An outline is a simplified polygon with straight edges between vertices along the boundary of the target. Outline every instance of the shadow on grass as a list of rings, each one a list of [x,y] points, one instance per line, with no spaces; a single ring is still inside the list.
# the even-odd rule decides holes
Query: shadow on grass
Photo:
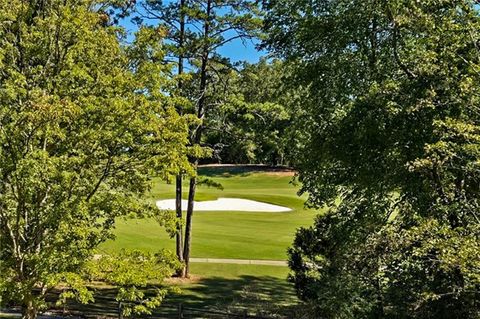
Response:
[[[225,311],[235,313],[242,313],[245,309],[250,314],[265,316],[275,314],[279,314],[292,305],[296,304],[297,300],[292,288],[285,280],[267,276],[245,276],[233,279],[228,279],[217,277],[203,279],[191,286],[182,288],[182,294],[169,296],[165,302],[170,305],[182,303],[184,307],[193,309]]]
[[[181,293],[168,295],[161,306],[151,315],[144,318],[179,318],[178,309],[180,303],[184,311],[183,318],[227,318],[236,314],[241,318],[248,314],[249,318],[259,317],[270,318],[294,318],[293,314],[298,302],[292,288],[285,280],[267,276],[243,276],[233,279],[227,279],[219,277],[200,279],[195,284],[179,285]],[[68,304],[68,310],[74,313],[80,313],[86,316],[94,316],[102,318],[117,316],[118,310],[115,298],[116,291],[112,289],[96,289],[95,304],[83,305],[72,303]]]

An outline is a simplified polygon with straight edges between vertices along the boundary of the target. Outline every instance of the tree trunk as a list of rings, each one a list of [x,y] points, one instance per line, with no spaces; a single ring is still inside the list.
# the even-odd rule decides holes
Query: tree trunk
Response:
[[[184,71],[184,57],[185,29],[185,13],[184,15],[185,0],[179,0],[180,22],[180,30],[178,48],[179,46],[178,65],[178,75],[181,76]],[[176,215],[179,220],[183,223],[182,202],[182,176],[180,173],[176,178]],[[182,264],[184,260],[183,253],[183,227],[181,222],[177,228],[176,241],[176,253],[179,260]],[[178,81],[178,88],[179,94],[182,94],[183,85],[181,77]],[[177,275],[181,277],[185,277],[185,266],[177,272]],[[180,116],[183,112],[183,109],[179,109]]]
[[[188,201],[186,221],[185,236],[184,256],[185,266],[183,276],[188,278],[189,274],[189,263],[191,248],[192,228],[192,224],[194,208],[194,201],[196,192],[197,180],[196,176],[190,179],[189,190]]]
[[[182,175],[178,174],[176,178],[176,215],[178,219],[182,222],[183,221],[182,206]],[[177,226],[176,243],[176,253],[178,258],[180,262],[184,262],[183,251],[183,227],[181,223]],[[184,267],[177,272],[178,276],[184,277]]]
[[[209,41],[210,33],[210,22],[212,11],[212,0],[207,0],[206,16],[204,22],[204,33],[203,35],[204,39],[202,57],[200,76],[200,84],[199,89],[200,97],[198,102],[197,117],[203,121],[205,113],[207,84],[207,66],[209,61],[210,47]],[[184,260],[185,266],[184,277],[189,277],[189,261],[191,248],[192,228],[192,224],[194,208],[194,203],[197,184],[197,178],[193,176],[190,180],[188,202],[186,218],[185,238],[184,247]],[[203,123],[201,123],[198,128],[196,128],[192,135],[192,145],[200,145],[203,127]],[[198,158],[193,159],[195,170],[197,169],[199,162]]]

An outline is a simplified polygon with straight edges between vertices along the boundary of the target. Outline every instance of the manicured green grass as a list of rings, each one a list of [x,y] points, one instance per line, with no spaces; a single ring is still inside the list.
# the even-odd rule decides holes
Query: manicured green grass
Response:
[[[291,184],[291,177],[262,172],[252,172],[235,169],[200,169],[201,174],[223,185],[224,190],[199,186],[197,200],[211,200],[221,197],[242,198],[260,201],[293,208],[292,212],[284,213],[256,212],[196,212],[194,216],[192,247],[192,257],[254,259],[263,259],[286,260],[286,249],[291,245],[296,229],[302,226],[312,225],[314,216],[319,212],[304,209],[305,197],[300,198],[297,194],[298,187]],[[107,251],[118,250],[122,248],[155,251],[161,248],[174,249],[174,240],[169,239],[165,231],[152,220],[130,220],[118,222],[116,230],[116,239],[103,245],[102,249]],[[174,186],[157,179],[150,195],[151,200],[168,199],[174,198]],[[186,188],[184,188],[184,198],[186,198]]]
[[[201,274],[201,278],[208,278],[221,277],[227,279],[237,279],[243,276],[261,277],[266,276],[277,279],[285,283],[290,270],[289,267],[261,265],[248,265],[226,264],[204,263],[195,263],[191,264],[191,272],[197,274]]]

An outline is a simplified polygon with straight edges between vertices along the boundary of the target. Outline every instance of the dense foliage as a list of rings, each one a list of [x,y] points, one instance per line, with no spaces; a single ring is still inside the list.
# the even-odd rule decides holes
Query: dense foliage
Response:
[[[123,319],[123,316],[130,317],[134,315],[151,314],[154,309],[160,306],[170,289],[166,287],[151,287],[150,292],[146,289],[154,282],[158,283],[163,281],[166,277],[171,277],[177,269],[181,267],[180,263],[171,252],[164,250],[154,254],[137,251],[131,251],[123,250],[117,254],[100,256],[87,264],[85,275],[92,281],[100,281],[118,288],[115,298],[118,304],[119,317]],[[73,294],[70,290],[65,293]]]
[[[330,205],[335,206],[326,215],[318,217],[313,227],[299,230],[290,253],[291,277],[301,298],[311,304],[320,318],[478,318],[480,314],[480,231],[479,190],[480,136],[479,123],[480,17],[473,1],[434,0],[426,1],[407,0],[369,1],[346,0],[320,1],[273,0],[268,3],[266,28],[270,33],[266,45],[294,64],[298,83],[309,88],[303,100],[308,116],[304,120],[311,136],[305,144],[299,166],[303,191],[310,193],[309,204],[315,206]]]
[[[302,113],[300,106],[300,89],[289,87],[285,81],[289,73],[288,67],[279,60],[273,61],[262,60],[256,64],[244,64],[239,71],[224,72],[222,79],[225,84],[225,89],[217,94],[218,107],[212,110],[206,128],[206,142],[214,151],[214,160],[222,163],[290,165],[295,161],[295,154],[303,134],[296,125]]]
[[[85,262],[92,257],[97,246],[111,237],[115,218],[135,214],[143,216],[157,214],[157,210],[142,199],[152,176],[174,174],[182,167],[188,167],[185,151],[187,136],[187,122],[175,112],[173,100],[165,95],[169,85],[165,75],[169,67],[157,62],[164,58],[159,39],[163,34],[155,29],[141,29],[132,45],[121,46],[122,29],[109,25],[109,18],[102,9],[109,4],[85,0],[14,1],[0,0],[0,304],[12,302],[22,305],[24,317],[33,318],[45,305],[44,296],[60,283],[72,287],[74,295],[84,303],[92,299],[81,274]]]

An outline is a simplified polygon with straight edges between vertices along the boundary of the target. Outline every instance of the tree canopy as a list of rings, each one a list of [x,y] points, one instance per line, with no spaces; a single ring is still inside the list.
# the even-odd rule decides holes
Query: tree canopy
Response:
[[[122,216],[157,214],[157,209],[142,199],[152,177],[170,175],[189,165],[185,154],[188,137],[188,122],[174,110],[175,101],[165,94],[170,84],[166,76],[170,67],[157,62],[164,56],[160,40],[163,33],[156,29],[141,29],[132,45],[121,45],[122,29],[110,24],[102,9],[110,4],[94,1],[2,1],[0,5],[0,303],[16,302],[22,305],[25,317],[32,318],[44,307],[44,295],[61,282],[73,286],[83,301],[91,299],[85,291],[80,273],[86,261],[92,258],[95,247],[112,236],[115,219]]]
[[[319,315],[329,318],[389,317],[402,318],[478,318],[480,254],[478,250],[480,231],[478,192],[479,134],[478,90],[479,50],[479,15],[473,1],[308,1],[272,0],[268,4],[266,27],[270,35],[265,45],[294,64],[297,83],[309,88],[303,99],[307,115],[304,120],[309,134],[299,162],[302,190],[310,195],[308,203],[313,206],[334,206],[325,216],[319,216],[313,228],[300,229],[290,253],[293,280],[300,296],[313,304]]]

